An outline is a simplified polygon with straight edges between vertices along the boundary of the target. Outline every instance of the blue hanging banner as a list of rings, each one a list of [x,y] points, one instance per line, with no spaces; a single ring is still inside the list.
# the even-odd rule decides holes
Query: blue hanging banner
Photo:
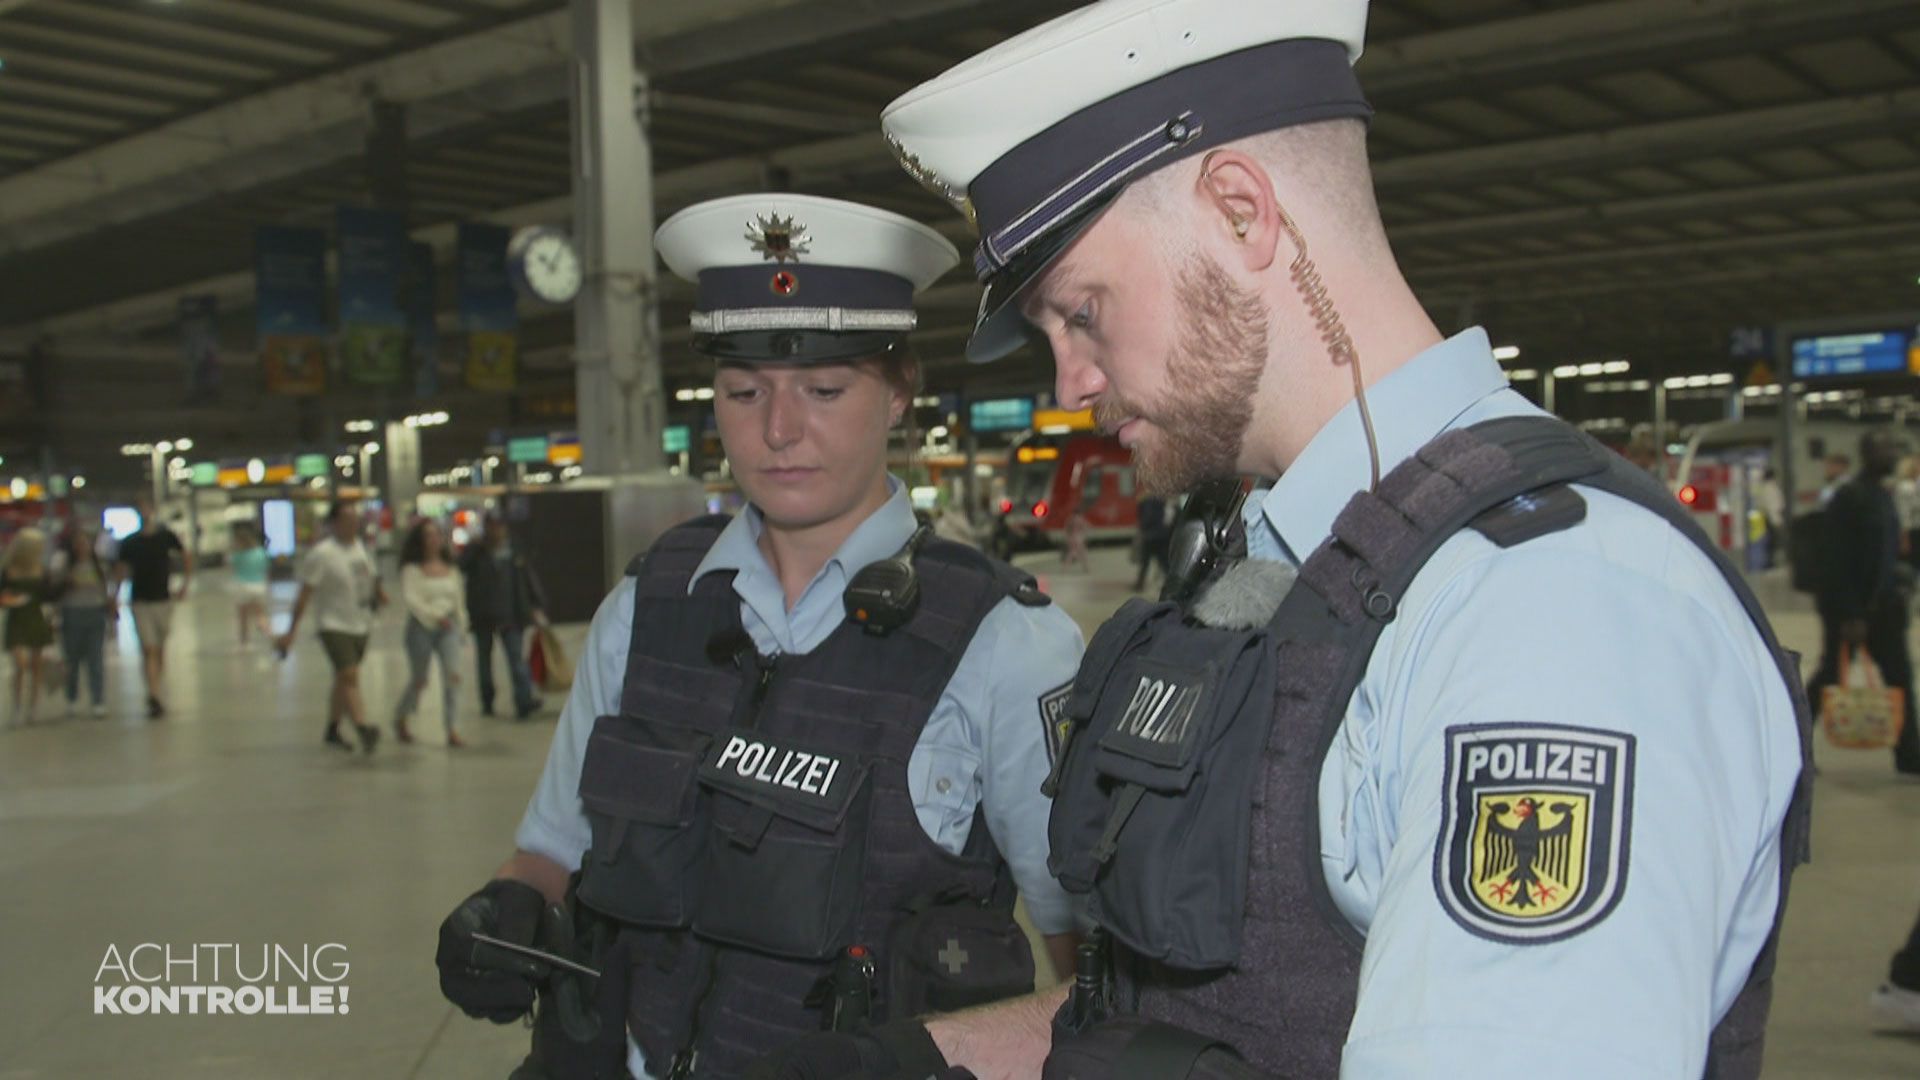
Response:
[[[315,395],[325,391],[328,364],[325,267],[326,235],[322,230],[264,226],[255,232],[255,295],[257,344],[262,362],[265,388],[270,394]]]
[[[350,381],[372,385],[399,384],[405,373],[407,319],[400,306],[401,282],[406,254],[403,217],[395,211],[341,205],[336,215],[340,301],[340,338],[343,372]]]
[[[457,263],[461,328],[467,337],[466,382],[471,388],[512,391],[516,382],[517,298],[507,268],[507,247],[511,234],[508,228],[483,223],[463,222],[458,228]]]
[[[439,339],[436,318],[437,283],[434,252],[430,244],[414,242],[408,245],[407,274],[403,285],[404,305],[407,317],[409,349],[416,395],[423,398],[438,395],[440,388],[439,357]]]

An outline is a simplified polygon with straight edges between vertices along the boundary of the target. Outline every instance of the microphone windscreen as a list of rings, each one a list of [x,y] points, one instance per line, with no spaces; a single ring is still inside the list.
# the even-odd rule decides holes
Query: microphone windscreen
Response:
[[[1257,628],[1269,622],[1295,581],[1298,571],[1285,561],[1246,559],[1233,564],[1220,573],[1193,604],[1189,614],[1203,625],[1222,629],[1241,630]]]

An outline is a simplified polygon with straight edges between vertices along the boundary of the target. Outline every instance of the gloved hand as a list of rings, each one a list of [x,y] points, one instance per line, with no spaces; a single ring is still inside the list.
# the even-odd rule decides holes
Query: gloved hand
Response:
[[[523,882],[497,878],[461,903],[440,926],[436,958],[443,994],[470,1016],[504,1024],[524,1016],[533,1006],[536,983],[547,978],[551,968],[538,960],[477,943],[471,935],[478,933],[529,946],[534,945],[546,901],[540,892]],[[481,947],[483,963],[475,964],[475,946]]]
[[[861,1028],[853,1033],[826,1032],[801,1039],[751,1065],[745,1075],[748,1080],[888,1080],[898,1077],[920,1080],[932,1076],[971,1076],[964,1070],[951,1070],[925,1026],[914,1019]]]

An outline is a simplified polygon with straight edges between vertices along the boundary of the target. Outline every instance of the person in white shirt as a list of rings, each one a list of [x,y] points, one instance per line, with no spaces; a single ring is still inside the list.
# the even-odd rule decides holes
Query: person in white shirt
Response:
[[[462,575],[453,562],[443,527],[431,518],[416,523],[401,545],[400,593],[408,615],[404,642],[412,675],[396,707],[394,723],[396,739],[409,745],[415,741],[408,724],[426,687],[432,659],[437,655],[441,666],[444,729],[449,748],[465,746],[456,729],[456,708],[462,641],[468,624]]]
[[[371,754],[381,731],[365,722],[365,709],[359,682],[359,669],[371,631],[373,614],[387,599],[374,573],[373,562],[359,536],[359,515],[355,503],[333,503],[324,519],[328,535],[310,552],[300,574],[301,586],[287,631],[275,640],[275,648],[284,659],[309,603],[315,606],[321,641],[334,671],[324,744],[346,750],[351,749],[339,732],[339,720],[350,718],[365,752]]]

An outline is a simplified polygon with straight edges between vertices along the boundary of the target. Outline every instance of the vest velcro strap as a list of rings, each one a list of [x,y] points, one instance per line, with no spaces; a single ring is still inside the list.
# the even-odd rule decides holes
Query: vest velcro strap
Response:
[[[755,805],[749,809],[734,826],[726,830],[728,840],[738,846],[749,851],[757,849],[776,815],[772,810],[766,807]]]
[[[1146,790],[1144,786],[1133,782],[1122,783],[1120,796],[1093,851],[1096,861],[1103,864],[1110,860],[1117,849],[1118,834],[1140,802]]]

